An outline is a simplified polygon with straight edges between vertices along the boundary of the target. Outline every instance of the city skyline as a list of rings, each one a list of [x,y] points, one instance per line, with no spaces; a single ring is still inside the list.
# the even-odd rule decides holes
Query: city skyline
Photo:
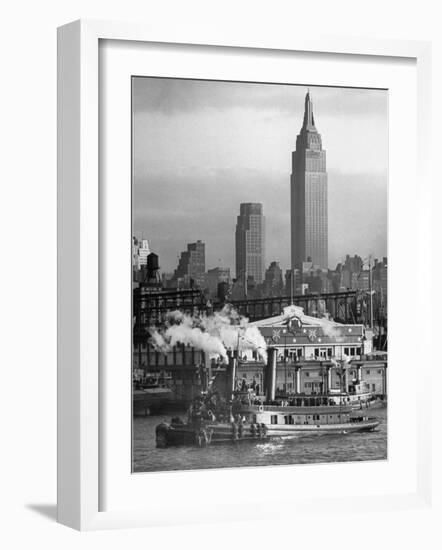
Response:
[[[206,244],[206,268],[219,266],[235,268],[235,229],[236,213],[241,202],[260,202],[263,206],[267,218],[266,268],[271,261],[279,261],[283,268],[290,267],[290,159],[303,117],[305,86],[274,85],[139,78],[133,80],[134,120],[134,234],[148,238],[152,250],[159,254],[162,271],[171,272],[177,267],[177,256],[187,243],[202,239]],[[385,91],[309,87],[315,101],[315,116],[320,112],[321,134],[327,137],[329,184],[329,268],[333,269],[347,254],[387,256],[387,96]]]

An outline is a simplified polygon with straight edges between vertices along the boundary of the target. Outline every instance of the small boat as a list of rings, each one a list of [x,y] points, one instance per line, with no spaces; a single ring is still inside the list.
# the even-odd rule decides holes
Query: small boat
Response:
[[[349,407],[353,410],[358,410],[380,408],[386,406],[386,399],[377,395],[372,392],[357,393],[339,392],[333,391],[326,395],[315,395],[313,397],[318,399],[325,398],[329,404],[336,405],[342,405]],[[304,395],[303,397],[307,399],[312,397],[311,396]]]
[[[151,375],[144,382],[134,381],[132,393],[133,413],[134,416],[145,416],[159,413],[165,407],[173,403],[175,396],[171,388],[167,386],[166,380],[158,376]]]
[[[351,391],[342,391],[339,389],[330,389],[327,397],[331,403],[338,405],[343,404],[357,410],[361,410],[365,408],[375,408],[384,405],[383,401],[380,396],[370,391],[369,386],[366,382],[354,380],[351,386]]]

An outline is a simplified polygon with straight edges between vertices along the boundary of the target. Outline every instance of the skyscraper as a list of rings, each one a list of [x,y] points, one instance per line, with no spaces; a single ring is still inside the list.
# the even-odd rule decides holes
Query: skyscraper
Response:
[[[147,264],[147,258],[150,253],[149,244],[148,245],[148,240],[144,239],[142,239],[140,243],[138,251],[139,257],[139,266],[146,266]]]
[[[261,283],[264,277],[265,261],[265,219],[263,215],[263,208],[261,203],[240,203],[240,214],[237,218],[236,233],[236,278],[245,280],[252,275],[256,283]]]
[[[185,287],[195,285],[200,286],[204,283],[205,263],[205,244],[199,240],[197,242],[188,244],[187,246],[187,250],[181,253],[177,268],[174,273],[173,278],[174,281],[182,280]]]
[[[270,265],[265,272],[265,278],[263,284],[263,288],[262,293],[263,297],[281,296],[284,292],[283,273],[278,261],[272,261]]]
[[[308,91],[305,98],[305,108],[303,124],[296,141],[296,149],[292,154],[291,197],[291,260],[292,268],[301,268],[304,261],[310,261],[316,266],[323,268],[328,268],[328,207],[326,161],[326,152],[322,148],[322,139],[315,126],[312,102]]]

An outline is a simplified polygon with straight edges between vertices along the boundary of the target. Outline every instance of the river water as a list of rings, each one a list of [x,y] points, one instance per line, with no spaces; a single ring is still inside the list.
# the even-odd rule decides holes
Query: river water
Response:
[[[210,446],[205,448],[189,447],[174,447],[157,450],[155,440],[155,426],[162,422],[170,422],[170,416],[157,416],[137,417],[133,418],[133,472],[205,469],[227,467],[279,465],[314,463],[347,462],[370,460],[385,460],[387,456],[387,408],[369,410],[370,416],[378,417],[380,424],[374,432],[348,434],[344,435],[315,435],[286,439],[279,438],[264,442],[246,442],[239,444]]]

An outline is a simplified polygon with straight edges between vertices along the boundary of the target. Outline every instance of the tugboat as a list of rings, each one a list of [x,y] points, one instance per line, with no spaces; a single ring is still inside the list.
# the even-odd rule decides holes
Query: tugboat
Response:
[[[194,417],[185,423],[178,417],[172,418],[171,423],[161,423],[156,428],[156,447],[163,448],[171,446],[190,445],[201,447],[205,447],[209,445],[228,443],[240,443],[248,441],[264,440],[268,439],[267,429],[265,425],[254,422],[245,422],[242,417],[238,416],[236,418],[231,417],[230,421],[218,421],[214,419],[205,419]]]
[[[197,398],[189,411],[187,423],[175,417],[169,423],[162,423],[156,427],[156,439],[157,447],[165,447],[177,445],[194,445],[202,447],[216,443],[227,443],[265,439],[272,437],[295,437],[305,434],[344,434],[355,432],[373,431],[380,423],[376,418],[369,417],[361,411],[355,413],[351,406],[347,406],[341,401],[337,405],[332,396],[299,397],[288,400],[275,398],[276,376],[276,348],[269,348],[265,378],[266,400],[244,403],[234,392],[236,364],[236,359],[230,358],[229,364],[230,394],[230,403],[217,403],[210,394]]]

